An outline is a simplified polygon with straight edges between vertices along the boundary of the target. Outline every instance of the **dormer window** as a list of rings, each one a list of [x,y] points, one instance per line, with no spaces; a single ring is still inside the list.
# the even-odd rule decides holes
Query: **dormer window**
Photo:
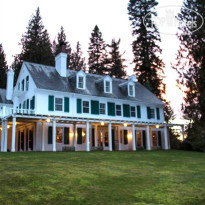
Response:
[[[85,89],[86,85],[85,87],[86,79],[85,81],[86,77],[85,74],[82,70],[78,72],[76,76],[77,80],[76,78],[77,83],[76,81],[76,87],[79,89]]]
[[[112,79],[108,76],[107,75],[104,79],[104,92],[107,93],[112,93]]]
[[[135,97],[135,93],[134,86],[133,84],[128,84],[128,95],[132,97]]]

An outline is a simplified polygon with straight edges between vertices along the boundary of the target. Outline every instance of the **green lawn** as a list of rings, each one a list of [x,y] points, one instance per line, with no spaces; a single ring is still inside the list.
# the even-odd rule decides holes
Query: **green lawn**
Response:
[[[194,205],[205,205],[205,153],[178,151],[170,150],[172,151],[148,151],[126,152],[63,152],[51,153],[47,152],[43,153],[39,152],[27,153],[0,153],[0,204],[36,204],[40,205],[45,204],[88,204],[95,205],[122,204],[126,205],[133,204],[137,204],[141,205],[150,204],[181,205],[179,204]]]

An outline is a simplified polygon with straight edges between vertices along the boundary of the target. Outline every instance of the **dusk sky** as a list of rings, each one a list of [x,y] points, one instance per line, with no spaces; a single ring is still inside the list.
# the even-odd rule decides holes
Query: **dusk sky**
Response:
[[[20,53],[21,48],[18,44],[22,36],[25,32],[32,15],[36,10],[39,5],[44,26],[48,31],[52,42],[56,38],[61,26],[63,26],[67,35],[67,39],[70,43],[72,48],[76,47],[77,40],[81,43],[84,56],[87,57],[87,53],[90,35],[96,23],[98,25],[102,33],[104,39],[107,44],[111,42],[112,38],[121,39],[121,51],[125,53],[124,58],[128,60],[126,64],[128,66],[127,71],[128,75],[133,74],[133,65],[131,64],[133,57],[131,44],[133,40],[132,33],[131,23],[128,18],[127,10],[128,0],[60,0],[56,1],[38,0],[20,0],[16,1],[6,0],[0,0],[0,44],[2,42],[8,64],[11,65],[13,58],[12,56]],[[181,111],[182,94],[176,86],[176,82],[177,74],[171,67],[170,63],[174,63],[179,45],[176,35],[167,35],[177,31],[176,27],[172,27],[165,35],[164,28],[160,29],[162,42],[160,45],[163,51],[162,58],[166,64],[165,73],[166,76],[165,81],[167,85],[167,96],[179,117],[180,109]],[[183,0],[171,0],[167,1],[163,0],[159,0],[159,7],[174,5],[179,10]],[[158,9],[158,15],[164,15],[163,9]]]

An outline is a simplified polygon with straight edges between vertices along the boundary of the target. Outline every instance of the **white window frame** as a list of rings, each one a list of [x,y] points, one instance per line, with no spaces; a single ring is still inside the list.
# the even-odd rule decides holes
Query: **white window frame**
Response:
[[[135,97],[135,87],[133,83],[128,83],[128,95],[131,97]],[[133,91],[133,93],[130,92],[130,87],[132,87]]]
[[[112,93],[112,80],[110,76],[106,76],[104,79],[104,92],[106,93]],[[106,87],[106,82],[109,82],[109,89],[110,87],[109,91],[110,92],[108,92],[106,88],[107,86]]]
[[[118,104],[116,104],[116,116],[123,116],[122,115],[122,105]],[[119,109],[117,111],[117,106],[120,106],[120,110]],[[120,115],[117,114],[117,112],[119,112],[120,111],[120,114]]]
[[[55,103],[54,101],[55,105],[54,103],[55,111],[57,111],[62,112],[63,110],[63,98],[61,97],[55,97]],[[61,99],[62,100],[62,110],[57,110],[56,107],[56,99]],[[61,104],[58,103],[57,105],[61,105]]]
[[[136,117],[136,110],[135,106],[130,106],[130,112],[130,117]],[[135,113],[135,116],[132,116],[133,111]],[[134,109],[134,111],[131,110],[133,107]]]
[[[106,103],[99,103],[99,114],[102,115],[106,115]],[[104,105],[104,108],[101,108],[101,105]],[[104,112],[102,114],[101,111],[104,110]]]
[[[76,74],[76,86],[79,90],[80,89],[84,90],[86,87],[86,77],[85,73],[81,70]],[[83,78],[83,87],[79,87],[79,79],[82,78]]]
[[[90,112],[90,102],[88,100],[84,100],[83,102],[82,100],[82,113],[84,113],[89,114]],[[85,107],[84,104],[85,101],[87,103],[88,101],[88,106]],[[84,108],[89,110],[87,111],[89,112],[84,112]]]
[[[155,119],[156,113],[155,112],[155,108],[150,108],[150,119]],[[152,112],[153,112],[153,113],[152,114]]]

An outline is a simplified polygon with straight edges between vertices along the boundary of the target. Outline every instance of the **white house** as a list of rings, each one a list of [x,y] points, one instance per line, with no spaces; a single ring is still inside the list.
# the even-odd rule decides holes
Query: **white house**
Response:
[[[7,90],[0,90],[1,143],[1,151],[5,152],[9,150],[13,152],[18,151],[71,151],[114,150],[130,150],[145,149],[149,150],[154,149],[169,149],[169,139],[167,131],[167,125],[164,121],[164,103],[137,81],[135,76],[130,76],[128,80],[112,78],[108,76],[104,76],[86,73],[80,71],[66,70],[67,54],[61,53],[55,57],[56,66],[54,67],[27,62],[23,63],[17,82],[13,89],[13,79],[14,75],[13,71],[8,71],[7,78]]]

